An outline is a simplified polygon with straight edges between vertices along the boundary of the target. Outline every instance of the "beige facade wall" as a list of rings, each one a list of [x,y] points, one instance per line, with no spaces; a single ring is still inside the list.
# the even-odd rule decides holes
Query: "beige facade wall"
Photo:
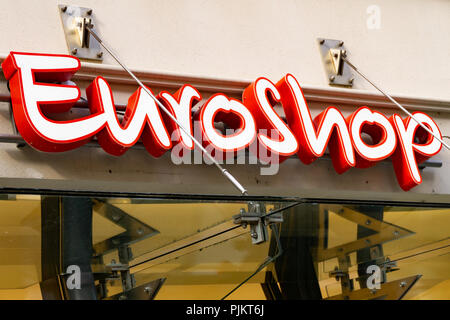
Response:
[[[315,38],[320,37],[343,40],[349,52],[349,58],[367,74],[391,93],[433,98],[450,99],[450,69],[449,58],[450,46],[447,33],[450,28],[450,2],[445,0],[401,0],[397,1],[381,0],[308,1],[292,0],[279,1],[271,0],[235,0],[227,1],[175,0],[171,1],[159,0],[145,1],[91,0],[53,1],[3,0],[4,15],[0,22],[2,33],[0,53],[7,54],[10,50],[55,53],[68,53],[57,7],[59,3],[93,8],[99,34],[109,43],[130,67],[149,71],[252,81],[259,76],[265,76],[275,81],[287,73],[294,73],[304,85],[327,86]],[[373,4],[379,8],[380,17],[379,30],[374,24]],[[355,88],[374,90],[359,77],[355,82]],[[106,57],[104,64],[116,64],[110,57]]]
[[[183,75],[204,78],[236,79],[236,97],[246,84],[262,75],[276,82],[286,73],[293,73],[305,88],[325,90],[326,101],[308,100],[314,116],[331,104],[341,108],[346,115],[365,103],[364,92],[375,93],[372,87],[355,75],[354,89],[335,89],[328,87],[315,38],[322,37],[343,40],[349,53],[349,59],[376,82],[392,94],[410,99],[417,109],[421,109],[421,101],[429,114],[435,118],[444,135],[450,132],[450,120],[446,108],[450,106],[450,42],[446,41],[450,27],[450,2],[442,0],[386,1],[196,1],[50,1],[3,1],[2,8],[6,13],[0,21],[1,38],[0,55],[4,57],[11,51],[24,51],[46,53],[68,53],[57,7],[59,3],[92,7],[98,32],[130,68],[160,76],[162,83],[167,75]],[[63,154],[45,154],[26,147],[18,150],[14,144],[0,144],[0,183],[3,187],[158,193],[215,193],[236,195],[236,191],[212,166],[175,166],[167,155],[160,159],[153,159],[143,150],[131,150],[120,158],[109,156],[99,148],[83,148]],[[444,163],[441,169],[428,168],[423,171],[424,183],[406,194],[398,186],[391,163],[385,162],[366,170],[353,169],[343,175],[336,175],[329,160],[318,160],[314,165],[306,166],[296,159],[291,159],[282,164],[277,176],[260,176],[258,166],[229,166],[230,171],[247,187],[251,195],[277,195],[309,197],[447,202],[450,186],[447,181],[450,153],[444,149],[433,159]],[[121,75],[118,81],[111,80],[117,102],[124,104],[136,87]],[[93,77],[109,69],[118,71],[117,64],[106,54],[105,59],[98,71],[93,63],[83,63],[84,73]],[[12,133],[7,102],[0,104],[0,128],[2,133]],[[388,116],[398,111],[392,107],[375,105]],[[87,77],[74,78],[83,89],[88,84]],[[6,84],[1,77],[0,93],[7,93]],[[342,101],[338,99],[342,92],[348,92],[349,99]],[[379,10],[379,20],[374,22],[374,10]],[[350,103],[354,95],[358,104]],[[200,90],[206,95],[213,93]]]

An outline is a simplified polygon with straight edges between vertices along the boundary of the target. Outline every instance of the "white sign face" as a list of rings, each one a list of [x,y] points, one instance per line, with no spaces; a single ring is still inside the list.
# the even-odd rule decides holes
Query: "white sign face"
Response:
[[[216,150],[217,156],[234,153],[255,143],[259,143],[258,147],[278,156],[270,158],[281,162],[296,153],[303,163],[308,164],[323,156],[327,146],[336,172],[342,173],[353,167],[367,168],[391,156],[398,182],[405,191],[423,182],[417,165],[441,151],[442,143],[409,117],[405,119],[396,114],[389,117],[365,107],[359,108],[346,119],[336,107],[328,107],[313,119],[298,81],[289,73],[276,84],[264,78],[259,78],[244,90],[242,102],[219,93],[212,96],[195,115],[203,136],[204,145]],[[62,152],[82,146],[95,136],[103,149],[110,154],[118,156],[123,154],[140,139],[150,154],[158,158],[173,147],[171,136],[187,150],[194,150],[193,140],[179,129],[178,125],[166,115],[162,115],[157,104],[140,88],[130,97],[122,122],[118,119],[111,90],[105,79],[98,76],[86,90],[91,114],[85,117],[68,121],[55,121],[46,117],[45,113],[67,112],[81,96],[78,86],[55,84],[69,80],[80,67],[80,60],[71,56],[11,52],[2,65],[3,71],[10,84],[14,116],[18,130],[28,144],[39,150],[47,152]],[[185,85],[173,95],[162,91],[157,97],[183,126],[193,131],[191,108],[202,98],[198,90],[189,85]],[[415,118],[437,136],[442,137],[440,130],[431,117],[421,112],[414,112]],[[223,122],[234,130],[234,134],[222,135],[215,127],[214,122]],[[286,124],[273,109],[275,103],[281,103],[286,116]],[[362,135],[370,137],[371,143],[366,142]]]

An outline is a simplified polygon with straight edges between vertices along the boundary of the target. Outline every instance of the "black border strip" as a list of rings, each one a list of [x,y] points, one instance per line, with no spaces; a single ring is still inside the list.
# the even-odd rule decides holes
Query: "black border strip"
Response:
[[[187,194],[177,193],[173,194],[167,193],[141,193],[125,192],[103,191],[67,190],[30,188],[0,188],[0,194],[23,194],[42,195],[65,196],[96,197],[112,198],[151,199],[186,200],[215,201],[219,200],[226,201],[262,201],[285,202],[311,203],[332,204],[363,205],[379,205],[388,206],[409,207],[450,208],[450,202],[444,203],[403,201],[383,200],[336,199],[324,198],[305,198],[289,196],[285,197],[281,196],[244,196],[234,195],[212,194]]]

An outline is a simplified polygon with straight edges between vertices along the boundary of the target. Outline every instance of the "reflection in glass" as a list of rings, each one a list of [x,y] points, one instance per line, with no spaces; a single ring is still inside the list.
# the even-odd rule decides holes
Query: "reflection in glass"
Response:
[[[317,288],[319,298],[344,299],[450,299],[450,209],[442,207],[390,205],[349,202],[345,204],[285,200],[270,201],[262,198],[258,201],[266,213],[279,208],[283,213],[283,222],[277,223],[284,254],[253,277],[226,299],[260,299],[271,298],[298,299],[305,298]],[[271,231],[267,241],[255,246],[250,227],[244,228],[236,222],[235,216],[249,209],[249,202],[239,199],[234,200],[103,197],[91,197],[93,226],[92,235],[93,245],[92,267],[97,288],[104,286],[107,298],[125,291],[120,272],[129,276],[127,284],[131,289],[161,278],[166,278],[155,299],[220,299],[253,273],[270,256],[274,256],[276,245]],[[42,219],[41,195],[2,194],[0,200],[0,299],[41,299]],[[373,273],[367,271],[374,266],[380,269],[380,288],[373,288]]]
[[[418,299],[435,294],[437,299],[450,298],[449,294],[442,295],[443,288],[449,288],[450,270],[447,266],[450,261],[450,244],[449,239],[450,213],[449,209],[438,208],[402,207],[389,207],[370,205],[359,206],[353,205],[320,205],[319,246],[312,249],[316,254],[318,275],[320,280],[322,295],[328,297],[353,298],[349,292],[365,292],[368,298],[377,294],[377,290],[367,290],[368,279],[372,274],[367,271],[371,265],[378,265],[381,269],[381,280],[386,288],[389,283],[399,282],[395,287],[405,288],[402,292],[391,292],[392,297],[396,295],[405,299]],[[387,298],[388,293],[384,293],[382,298]]]

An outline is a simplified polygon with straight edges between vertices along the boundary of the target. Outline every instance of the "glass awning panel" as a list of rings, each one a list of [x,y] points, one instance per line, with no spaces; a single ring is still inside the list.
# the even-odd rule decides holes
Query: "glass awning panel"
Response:
[[[165,279],[155,299],[220,299],[237,286],[243,284],[227,298],[245,299],[265,298],[263,287],[269,273],[274,282],[280,283],[280,272],[292,257],[285,257],[263,266],[268,257],[273,257],[277,247],[276,238],[271,229],[267,227],[266,239],[258,244],[251,222],[246,229],[238,216],[250,213],[259,215],[256,220],[275,212],[283,220],[274,220],[283,246],[290,246],[294,243],[306,243],[305,249],[311,258],[322,298],[335,299],[386,299],[401,298],[408,299],[449,298],[450,277],[450,209],[442,205],[402,204],[349,201],[342,203],[314,200],[271,198],[252,198],[252,202],[244,198],[178,197],[97,197],[91,195],[93,224],[92,233],[93,247],[92,268],[93,272],[123,263],[123,248],[127,250],[127,265],[137,287],[158,279]],[[46,195],[4,194],[0,198],[0,287],[0,298],[40,298],[40,289],[42,262],[42,200]],[[370,283],[374,265],[381,271],[381,289],[371,290]],[[107,283],[108,297],[123,291],[122,282],[112,279]]]

